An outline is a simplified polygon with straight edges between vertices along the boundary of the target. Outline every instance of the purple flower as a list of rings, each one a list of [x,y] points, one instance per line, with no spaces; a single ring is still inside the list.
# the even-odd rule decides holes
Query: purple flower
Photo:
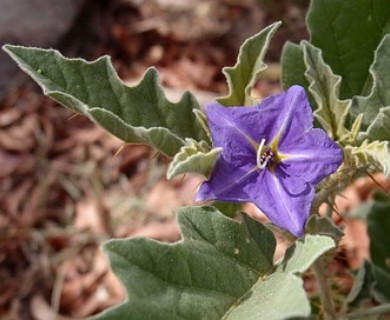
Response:
[[[215,103],[206,105],[206,113],[211,133],[213,147],[223,147],[209,181],[204,182],[196,196],[196,200],[215,200],[239,202],[254,202],[274,224],[297,237],[303,236],[305,223],[308,217],[315,190],[315,186],[325,177],[336,171],[343,160],[342,151],[327,135],[322,129],[313,128],[313,116],[304,88],[294,85],[284,93],[271,96],[263,100],[259,105],[251,107],[233,107],[227,108]]]

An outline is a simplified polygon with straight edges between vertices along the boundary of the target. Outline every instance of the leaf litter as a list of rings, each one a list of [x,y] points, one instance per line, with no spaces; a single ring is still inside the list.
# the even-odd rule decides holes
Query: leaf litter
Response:
[[[77,116],[43,97],[37,89],[30,84],[13,89],[0,105],[0,319],[50,319],[64,320],[86,317],[123,300],[123,288],[109,269],[107,261],[97,247],[107,238],[145,236],[172,243],[180,238],[173,212],[174,208],[190,204],[200,182],[197,176],[178,177],[169,182],[165,181],[166,160],[145,146],[124,146],[122,142],[110,136],[83,117]],[[164,0],[139,2],[115,0],[101,6],[90,4],[82,15],[89,27],[88,32],[84,35],[77,31],[77,23],[63,45],[69,53],[92,59],[104,54],[110,54],[122,78],[133,84],[150,64],[158,66],[163,83],[172,97],[179,96],[183,88],[193,90],[202,101],[208,101],[226,91],[226,84],[219,70],[226,65],[233,65],[238,47],[247,36],[256,32],[270,22],[283,18],[287,27],[281,30],[271,46],[268,60],[276,61],[285,38],[300,39],[306,35],[302,25],[306,5],[281,0],[279,7],[260,4],[255,0],[223,0],[216,2],[209,0],[180,2]],[[356,268],[364,258],[368,258],[368,245],[364,224],[343,215],[371,197],[377,185],[369,179],[358,181],[337,198],[335,206],[340,214],[333,213],[332,217],[337,224],[345,226],[345,236],[335,259],[329,266],[329,271],[339,289],[348,291],[352,285],[350,276],[346,271],[348,267]],[[259,81],[254,90],[260,98],[278,91],[278,64],[271,65],[271,73]],[[312,276],[309,271],[304,277],[306,290],[314,295],[316,290]],[[264,217],[258,209],[246,206],[250,214],[265,221]],[[383,188],[390,191],[390,184],[380,176],[376,177]],[[97,28],[96,17],[103,17],[104,27]],[[94,43],[85,38],[92,35],[99,40]],[[188,25],[196,27],[188,34]]]

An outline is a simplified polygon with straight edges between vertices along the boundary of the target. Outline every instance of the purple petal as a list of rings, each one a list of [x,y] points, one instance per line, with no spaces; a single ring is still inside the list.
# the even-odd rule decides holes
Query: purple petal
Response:
[[[274,224],[288,231],[296,237],[301,237],[304,232],[305,223],[309,214],[311,205],[314,195],[314,189],[312,185],[301,179],[298,179],[289,175],[278,166],[273,174],[270,170],[264,170],[264,174],[258,176],[257,183],[252,185],[251,196],[252,194],[252,200]]]
[[[268,132],[272,139],[276,138],[279,134],[279,145],[286,144],[290,144],[291,139],[297,136],[301,136],[313,127],[313,116],[305,90],[299,86],[292,86],[284,93],[274,95],[263,100],[257,108],[262,112],[261,118],[262,120],[261,126],[266,121]],[[267,143],[272,142],[267,140]]]
[[[257,111],[253,108],[229,108],[223,107],[217,104],[208,104],[205,109],[211,133],[213,147],[222,147],[223,149],[221,154],[225,159],[227,161],[239,167],[244,166],[254,167],[256,160],[257,142],[253,140],[250,133],[247,129],[252,125],[254,120],[258,119]]]
[[[291,145],[284,144],[279,147],[279,152],[286,157],[279,166],[283,167],[292,176],[301,178],[313,184],[318,184],[322,179],[336,171],[342,162],[343,160],[343,156],[342,151],[335,142],[331,140],[323,130],[319,129],[312,129],[303,136],[294,138],[293,136],[291,139]]]
[[[255,184],[258,172],[253,165],[251,168],[245,170],[237,167],[233,164],[227,162],[221,155],[218,159],[211,176],[209,180],[203,182],[198,192],[195,196],[195,201],[219,200],[223,201],[246,202],[250,201],[250,197],[246,190],[248,184]]]

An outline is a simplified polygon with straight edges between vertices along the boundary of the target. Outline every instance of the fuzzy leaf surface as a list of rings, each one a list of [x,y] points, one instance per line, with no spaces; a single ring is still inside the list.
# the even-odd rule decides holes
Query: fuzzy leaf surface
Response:
[[[390,177],[390,158],[389,141],[376,141],[370,142],[366,140],[359,146],[354,147],[350,146],[346,146],[344,149],[344,155],[345,161],[349,162],[352,165],[358,167],[362,167],[370,165],[374,165],[380,168],[383,173],[388,177]]]
[[[307,22],[312,45],[322,49],[324,58],[335,74],[342,76],[342,81],[340,91],[340,99],[350,98],[355,95],[367,95],[370,91],[372,80],[369,70],[371,64],[374,58],[374,52],[381,41],[384,35],[390,33],[390,8],[388,0],[312,0],[310,8],[307,17]]]
[[[127,293],[127,300],[120,305],[106,311],[93,319],[108,319],[123,320],[134,319],[244,319],[257,319],[266,314],[268,319],[284,319],[295,316],[308,316],[311,311],[302,284],[302,280],[289,273],[273,274],[273,256],[276,244],[273,234],[260,223],[242,214],[241,224],[226,217],[213,207],[190,207],[179,210],[178,218],[184,240],[172,245],[142,238],[127,240],[111,240],[104,245],[104,249],[110,260],[113,270],[125,286]]]
[[[317,258],[327,251],[335,247],[335,243],[333,239],[327,236],[317,235],[306,235],[304,239],[296,241],[294,245],[288,248],[283,263],[278,266],[278,270],[282,272],[298,273],[302,273],[306,271],[314,262]]]
[[[186,139],[186,145],[182,147],[178,153],[174,157],[168,168],[167,174],[167,178],[170,179],[180,174],[192,172],[201,174],[206,177],[209,176],[214,166],[218,156],[222,150],[221,148],[217,148],[211,149],[206,142],[202,141],[198,142],[192,139]]]
[[[206,140],[207,136],[201,125],[196,119],[193,109],[199,109],[199,106],[192,94],[186,92],[178,103],[172,103],[167,100],[159,83],[157,71],[152,68],[147,71],[138,85],[133,87],[126,86],[119,78],[112,65],[109,57],[103,57],[91,63],[81,59],[69,59],[62,56],[58,51],[7,45],[3,48],[18,64],[20,68],[32,77],[43,90],[44,94],[76,112],[83,114],[122,140],[129,143],[141,143],[150,145],[170,157],[174,156],[185,143],[184,138],[192,138],[196,140]]]
[[[313,96],[318,107],[314,114],[315,116],[322,126],[333,139],[338,139],[346,134],[345,121],[350,109],[351,100],[339,100],[339,90],[341,81],[341,77],[334,74],[329,66],[323,61],[321,50],[304,41],[303,43],[304,53],[304,60],[306,67],[305,75],[309,83],[309,90]]]
[[[373,80],[372,92],[366,97],[357,97],[353,100],[352,111],[353,115],[363,113],[363,124],[367,129],[366,133],[362,134],[361,139],[369,138],[371,140],[390,140],[390,93],[388,89],[390,86],[390,73],[387,71],[390,70],[390,35],[387,35],[380,44],[375,54],[374,62],[370,69]]]
[[[327,216],[311,215],[308,220],[306,224],[306,231],[311,234],[323,235],[326,236],[330,237],[336,241],[342,238],[344,234],[338,226],[336,226],[332,219]]]
[[[281,58],[281,83],[283,91],[287,90],[287,89],[293,85],[300,85],[306,89],[310,86],[304,74],[306,69],[304,61],[304,57],[303,46],[291,42],[287,42],[284,46],[282,51]]]
[[[263,60],[272,37],[281,24],[281,22],[276,22],[255,35],[246,40],[240,49],[236,65],[233,67],[224,67],[223,72],[227,79],[229,90],[229,94],[216,100],[224,106],[242,106],[255,104],[256,102],[251,96],[251,91],[261,72],[267,67]]]

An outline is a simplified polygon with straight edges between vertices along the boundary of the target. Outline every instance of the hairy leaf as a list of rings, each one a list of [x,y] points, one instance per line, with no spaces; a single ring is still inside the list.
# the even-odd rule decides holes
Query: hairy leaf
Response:
[[[304,54],[304,60],[306,67],[305,75],[310,84],[309,89],[314,98],[318,107],[314,114],[322,126],[333,139],[337,140],[346,134],[345,121],[350,109],[351,100],[339,101],[339,90],[341,79],[341,77],[334,74],[328,65],[323,61],[321,50],[313,46],[307,42],[303,42]]]
[[[273,274],[273,256],[275,248],[275,240],[271,232],[258,222],[243,214],[241,224],[224,216],[213,207],[188,207],[180,210],[178,217],[183,236],[183,240],[175,244],[165,244],[142,238],[127,240],[111,240],[104,245],[104,251],[108,254],[113,270],[124,284],[127,292],[127,301],[95,317],[95,319],[154,319],[244,319],[262,318],[265,314],[267,319],[284,319],[295,316],[307,316],[311,311],[300,279],[289,273]]]
[[[287,42],[284,46],[282,51],[281,58],[281,84],[284,91],[293,85],[299,85],[308,90],[309,84],[304,74],[306,69],[304,59],[303,46],[301,46],[291,42]]]
[[[210,149],[209,145],[205,141],[198,142],[192,139],[186,139],[186,145],[182,147],[178,153],[174,157],[172,161],[169,166],[167,173],[167,178],[170,179],[180,174],[192,172],[201,174],[208,178],[214,166],[218,156],[222,150],[222,148],[218,148]]]
[[[281,24],[281,22],[276,22],[245,41],[241,47],[236,65],[233,67],[224,67],[223,72],[227,79],[229,87],[229,93],[227,96],[217,99],[219,103],[225,106],[237,106],[252,105],[256,103],[251,96],[251,91],[261,72],[267,67],[263,60],[270,41],[272,37]]]
[[[350,165],[350,166],[361,167],[372,165],[378,166],[384,174],[388,177],[390,176],[390,158],[389,141],[378,141],[370,142],[366,140],[359,146],[354,147],[352,146],[346,146],[344,149],[344,161]]]
[[[327,236],[317,235],[306,235],[303,240],[299,240],[292,246],[288,248],[283,263],[279,265],[278,270],[282,272],[301,273],[305,272],[313,263],[317,258],[327,251],[335,247],[335,243],[333,239]]]
[[[306,224],[306,231],[311,234],[323,235],[326,236],[330,237],[335,240],[338,240],[342,238],[344,234],[339,227],[335,225],[332,219],[327,216],[322,217],[318,215],[315,214],[310,216]]]
[[[388,0],[312,0],[309,12],[307,18],[308,27],[311,37],[311,43],[315,46],[322,49],[325,61],[329,64],[334,73],[342,76],[342,80],[340,92],[340,99],[350,98],[355,95],[367,95],[370,91],[372,80],[368,70],[373,60],[373,54],[384,35],[390,32],[390,8]]]
[[[25,71],[40,85],[46,95],[74,111],[85,115],[119,138],[130,143],[142,143],[150,145],[168,156],[174,156],[185,143],[184,139],[206,140],[207,136],[201,125],[196,119],[193,109],[199,109],[199,105],[191,94],[186,92],[178,103],[172,103],[167,100],[159,84],[157,72],[152,68],[147,71],[139,85],[132,87],[127,87],[119,78],[112,65],[109,57],[103,57],[93,62],[87,62],[81,59],[68,59],[62,56],[59,51],[6,45],[4,49],[18,64]]]
[[[362,139],[368,138],[371,140],[390,140],[390,92],[388,89],[390,86],[390,73],[387,71],[390,70],[390,35],[387,35],[380,44],[375,54],[374,62],[370,69],[373,79],[372,91],[368,97],[357,97],[353,100],[352,111],[353,115],[363,113],[363,125],[367,128],[368,126],[367,132],[363,134]]]

